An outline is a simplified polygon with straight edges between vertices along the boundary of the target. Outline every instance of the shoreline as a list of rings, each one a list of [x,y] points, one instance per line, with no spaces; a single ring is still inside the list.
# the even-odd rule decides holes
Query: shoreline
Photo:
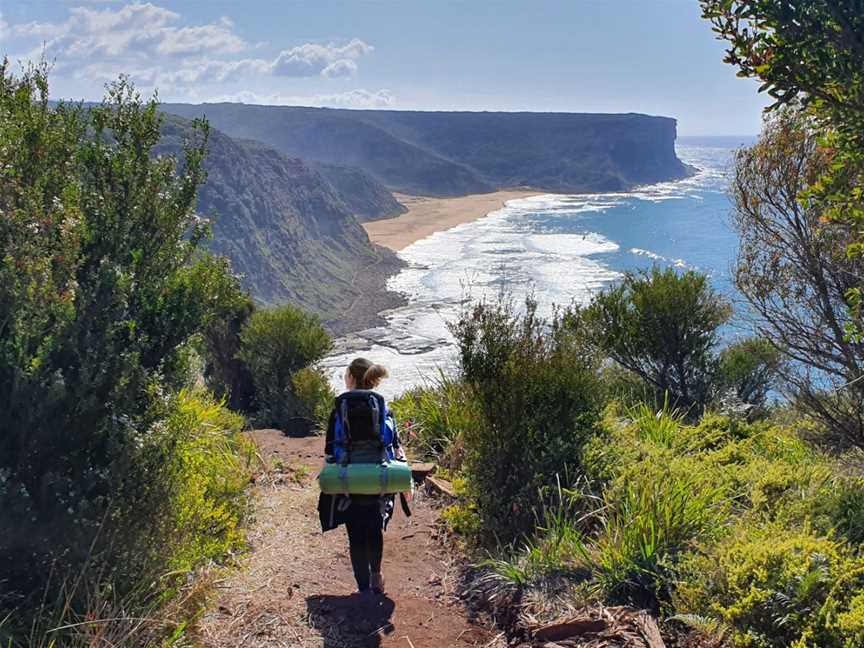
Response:
[[[547,194],[541,190],[513,189],[481,194],[471,194],[466,196],[442,198],[394,193],[394,197],[407,208],[407,212],[393,218],[364,222],[363,226],[372,242],[397,252],[417,241],[438,232],[485,217],[490,213],[502,208],[508,200]]]

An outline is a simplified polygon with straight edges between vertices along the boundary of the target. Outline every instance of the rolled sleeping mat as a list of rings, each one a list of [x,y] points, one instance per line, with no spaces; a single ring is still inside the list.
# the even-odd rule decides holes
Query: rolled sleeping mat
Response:
[[[348,494],[367,495],[390,494],[409,491],[413,488],[412,470],[407,462],[394,460],[386,463],[352,463],[344,466],[337,463],[326,463],[318,476],[319,485],[322,493],[329,494]]]

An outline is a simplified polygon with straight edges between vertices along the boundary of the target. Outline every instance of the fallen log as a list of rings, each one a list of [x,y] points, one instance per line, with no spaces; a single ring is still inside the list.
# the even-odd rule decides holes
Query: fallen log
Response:
[[[433,463],[411,463],[412,476],[415,482],[418,483],[422,482],[430,475],[436,472],[437,468],[437,465]]]
[[[531,632],[533,646],[547,648],[551,646],[568,647],[581,646],[585,648],[609,648],[626,646],[632,648],[666,648],[658,626],[655,620],[647,611],[624,607],[608,607],[598,606],[584,609],[571,616],[534,628]]]
[[[452,483],[446,480],[429,476],[425,479],[426,488],[454,499],[457,497],[454,489]]]
[[[578,619],[574,620],[554,623],[543,626],[537,629],[534,633],[534,638],[541,641],[553,642],[580,636],[591,633],[594,634],[607,630],[608,624],[604,619]]]
[[[634,617],[634,623],[637,625],[649,648],[665,648],[665,643],[662,638],[660,631],[653,617],[644,611]]]

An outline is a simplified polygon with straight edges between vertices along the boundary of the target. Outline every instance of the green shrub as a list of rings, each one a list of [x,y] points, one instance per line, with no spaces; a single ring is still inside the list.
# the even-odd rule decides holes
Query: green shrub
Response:
[[[391,407],[406,433],[404,441],[411,447],[413,455],[434,460],[451,470],[460,468],[464,449],[464,436],[484,424],[479,402],[468,385],[441,374],[434,383],[410,390],[391,403]]]
[[[718,328],[730,318],[732,312],[728,302],[712,289],[706,276],[691,271],[679,273],[673,268],[662,270],[656,267],[649,272],[627,274],[619,285],[599,294],[587,308],[573,311],[564,318],[572,325],[585,328],[596,346],[618,364],[637,375],[653,387],[661,403],[667,394],[673,404],[696,416],[710,399],[716,360],[715,351],[718,341]]]
[[[475,503],[484,541],[508,542],[533,530],[535,510],[556,482],[556,476],[574,472],[580,463],[582,447],[597,428],[603,392],[597,377],[597,363],[574,329],[565,329],[558,318],[548,322],[537,316],[535,303],[528,299],[524,312],[518,312],[512,302],[503,298],[494,304],[481,303],[472,306],[452,328],[459,348],[462,379],[478,400],[483,424],[464,430],[465,466],[471,500]]]
[[[170,480],[161,479],[173,466],[174,439],[165,426],[166,409],[179,385],[188,382],[189,342],[209,324],[224,288],[235,283],[225,261],[205,256],[197,246],[208,229],[196,213],[196,190],[204,178],[203,159],[207,137],[206,124],[194,129],[182,161],[150,155],[161,134],[156,101],[144,103],[125,80],[109,87],[106,103],[88,108],[50,103],[44,70],[31,70],[16,79],[4,63],[0,68],[0,303],[0,410],[3,416],[0,455],[0,610],[14,605],[25,618],[32,602],[57,600],[63,581],[83,571],[104,576],[119,601],[153,575],[148,547],[157,545],[157,527],[170,515]],[[67,603],[76,611],[82,603],[75,598]]]
[[[666,399],[665,395],[659,395],[654,387],[635,373],[626,369],[619,364],[610,362],[605,364],[601,370],[601,380],[611,400],[626,409],[637,407],[643,404],[657,408],[661,408]]]
[[[684,612],[710,615],[720,619],[733,628],[736,645],[762,648],[796,646],[844,647],[860,645],[862,634],[861,598],[862,566],[842,544],[828,538],[818,537],[807,531],[770,526],[762,528],[742,528],[704,553],[693,554],[684,562],[675,599],[677,609]]]
[[[851,546],[859,546],[864,545],[864,478],[856,477],[835,477],[826,482],[822,490],[818,492],[812,501],[812,513],[816,519],[824,515],[829,522],[825,527],[832,530],[847,541]]]
[[[245,490],[257,458],[254,445],[241,434],[245,424],[244,420],[204,391],[184,392],[179,394],[166,422],[169,437],[174,439],[173,458],[173,475],[174,485],[171,503],[173,511],[169,519],[172,526],[163,538],[162,551],[166,545],[170,547],[168,568],[173,572],[187,573],[201,565],[213,561],[219,562],[243,546],[244,536],[240,524],[246,514],[248,503]]]
[[[653,608],[698,628],[711,629],[737,645],[756,647],[794,646],[850,648],[864,643],[864,561],[859,557],[864,507],[864,480],[844,473],[834,459],[809,447],[793,429],[762,421],[753,423],[716,414],[706,414],[697,425],[688,425],[667,409],[657,412],[647,405],[637,408],[608,404],[601,429],[583,448],[581,465],[589,479],[566,506],[543,506],[555,498],[538,497],[536,531],[513,552],[512,545],[484,563],[498,579],[539,591],[563,575],[571,583],[572,596]],[[591,491],[603,493],[598,503]]]
[[[161,499],[158,506],[147,501],[148,491],[142,490],[142,500],[117,502],[114,514],[128,526],[122,530],[102,527],[111,534],[112,561],[93,560],[81,566],[80,571],[61,573],[38,608],[18,610],[18,615],[0,623],[0,646],[91,646],[104,643],[133,646],[160,645],[173,634],[179,639],[187,622],[202,611],[205,598],[199,588],[189,585],[192,573],[223,562],[244,549],[245,539],[241,524],[248,510],[247,486],[257,458],[255,448],[241,432],[245,422],[205,391],[183,391],[165,403],[159,424],[143,441],[137,462],[145,455],[158,457],[145,465],[157,472],[151,476]],[[59,627],[67,628],[62,632],[51,631]],[[141,618],[153,619],[141,624]]]
[[[442,518],[450,530],[466,538],[475,538],[481,529],[481,523],[475,507],[468,503],[458,503],[445,508],[442,512]]]
[[[293,391],[297,398],[299,406],[298,410],[301,416],[311,419],[316,429],[322,431],[326,429],[336,394],[330,385],[326,376],[318,368],[306,367],[297,371],[292,378]]]
[[[781,361],[781,356],[777,349],[764,339],[752,338],[739,341],[725,348],[719,356],[714,389],[721,394],[730,393],[742,403],[760,407],[765,404],[769,392],[776,380]]]
[[[743,439],[751,437],[757,433],[755,427],[743,420],[713,413],[706,413],[696,426],[690,427],[682,427],[681,432],[678,437],[678,447],[681,451],[694,452],[704,452],[717,450]]]
[[[331,347],[332,343],[329,336],[317,317],[291,305],[256,311],[241,332],[241,346],[239,357],[250,370],[254,382],[259,419],[265,425],[271,425],[287,431],[307,431],[314,422],[309,402],[304,403],[295,390],[294,380],[296,373],[321,359]],[[309,375],[300,378],[301,384],[309,385]],[[312,403],[313,410],[317,404]]]

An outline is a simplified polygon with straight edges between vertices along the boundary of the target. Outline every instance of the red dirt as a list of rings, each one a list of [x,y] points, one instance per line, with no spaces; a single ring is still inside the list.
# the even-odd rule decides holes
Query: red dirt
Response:
[[[262,430],[251,433],[270,469],[255,485],[256,519],[250,532],[251,551],[241,569],[220,583],[219,602],[200,622],[200,638],[207,647],[320,646],[327,648],[382,647],[429,648],[490,645],[496,641],[492,633],[468,622],[452,592],[454,571],[437,538],[437,512],[428,498],[418,492],[412,505],[413,515],[409,520],[398,507],[385,535],[384,565],[387,593],[385,597],[356,596],[347,549],[347,538],[343,527],[322,535],[316,511],[318,491],[314,477],[321,464],[323,440],[319,437],[289,438],[274,430]]]

